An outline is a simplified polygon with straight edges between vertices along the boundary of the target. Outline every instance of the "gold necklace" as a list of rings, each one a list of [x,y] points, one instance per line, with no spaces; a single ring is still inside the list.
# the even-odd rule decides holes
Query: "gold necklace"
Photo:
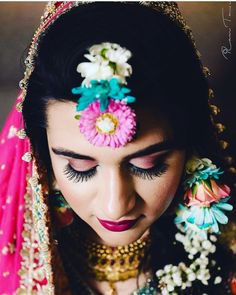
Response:
[[[80,255],[81,263],[85,266],[84,270],[87,276],[94,278],[99,281],[107,281],[109,285],[110,289],[109,294],[113,295],[117,294],[116,290],[115,283],[119,281],[123,281],[128,279],[137,277],[140,270],[140,266],[144,263],[144,259],[147,265],[147,258],[146,260],[151,241],[149,236],[142,239],[139,239],[136,241],[127,245],[114,247],[95,243],[87,239],[81,239],[80,246]]]
[[[107,281],[109,285],[111,295],[117,294],[115,286],[116,282],[138,277],[140,271],[146,272],[148,268],[150,260],[149,250],[151,244],[151,240],[149,235],[139,239],[127,245],[114,247],[97,243],[85,237],[85,234],[72,225],[70,227],[69,234],[71,242],[69,248],[72,255],[73,252],[74,262],[71,264],[83,265],[83,270],[80,274],[84,279],[93,278],[98,281]]]
[[[146,237],[124,246],[113,247],[105,245],[95,243],[88,240],[81,240],[81,258],[84,262],[86,266],[88,274],[93,277],[97,280],[102,281],[114,282],[126,280],[132,278],[137,277],[139,270],[139,266],[142,264],[150,246],[150,238]]]

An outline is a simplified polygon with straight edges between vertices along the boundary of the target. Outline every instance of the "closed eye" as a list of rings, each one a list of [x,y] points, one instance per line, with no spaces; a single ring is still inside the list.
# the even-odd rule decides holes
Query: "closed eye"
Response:
[[[167,160],[171,152],[170,150],[162,153],[157,153],[147,156],[139,158],[134,158],[131,164],[131,160],[128,164],[129,169],[134,176],[141,177],[141,178],[151,180],[155,178],[155,177],[159,177],[166,172],[169,166],[169,164],[167,164]]]
[[[132,174],[145,180],[153,180],[154,178],[162,176],[168,169],[169,165],[167,163],[163,162],[161,163],[159,163],[152,167],[147,169],[144,169],[136,166],[132,164],[129,164],[129,169],[131,173]]]
[[[77,183],[78,182],[82,182],[87,181],[91,178],[97,173],[97,169],[98,165],[88,170],[82,171],[78,171],[76,170],[68,163],[63,171],[63,172],[67,177],[69,180]]]
[[[159,161],[157,161],[153,167],[146,169],[141,168],[134,165],[130,163],[128,163],[127,167],[129,171],[129,173],[137,177],[141,178],[145,180],[153,180],[154,178],[162,176],[168,169],[169,165],[164,161],[159,159]],[[70,181],[76,182],[85,182],[87,181],[96,175],[98,165],[88,170],[84,171],[80,171],[76,170],[68,163],[65,168],[63,172],[67,177]]]

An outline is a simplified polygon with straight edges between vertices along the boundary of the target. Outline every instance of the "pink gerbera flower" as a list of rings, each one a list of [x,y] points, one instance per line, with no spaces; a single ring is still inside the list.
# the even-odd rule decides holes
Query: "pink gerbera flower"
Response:
[[[116,100],[111,99],[107,108],[105,112],[100,112],[100,103],[98,99],[92,103],[84,110],[80,113],[79,126],[81,132],[91,144],[98,146],[108,146],[114,148],[123,146],[132,139],[135,132],[136,123],[135,118],[135,114],[133,110],[124,102]]]

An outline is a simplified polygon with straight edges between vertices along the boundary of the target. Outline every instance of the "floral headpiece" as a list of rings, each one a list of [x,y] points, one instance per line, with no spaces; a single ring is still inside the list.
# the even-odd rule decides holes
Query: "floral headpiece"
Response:
[[[131,56],[131,52],[125,48],[122,48],[119,44],[113,43],[105,42],[103,43],[94,45],[89,48],[89,54],[83,55],[91,62],[83,62],[78,65],[77,70],[84,79],[81,86],[72,89],[72,93],[80,96],[76,108],[78,114],[74,117],[78,119],[80,131],[89,142],[96,146],[108,146],[114,148],[124,146],[127,142],[131,141],[135,133],[136,128],[135,113],[127,104],[135,102],[135,97],[128,95],[131,90],[123,85],[127,84],[126,78],[130,76],[132,72],[132,67],[126,62]]]

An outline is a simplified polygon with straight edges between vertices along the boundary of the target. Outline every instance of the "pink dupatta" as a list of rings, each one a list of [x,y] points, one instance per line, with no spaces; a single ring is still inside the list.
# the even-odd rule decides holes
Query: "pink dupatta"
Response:
[[[37,175],[37,168],[32,160],[29,140],[24,133],[24,125],[22,113],[19,108],[23,101],[26,94],[26,89],[21,85],[22,89],[19,94],[11,112],[8,117],[0,136],[0,295],[25,294],[54,294],[54,287],[52,283],[51,256],[51,250],[49,247],[49,238],[46,215],[47,211],[45,208],[44,199]],[[29,52],[28,59],[33,60],[37,53],[37,42],[41,35],[57,18],[60,15],[75,5],[75,2],[69,1],[67,2],[54,2],[47,5],[38,30],[34,34]],[[23,81],[27,81],[33,70],[33,67],[27,67]]]
[[[22,259],[21,256],[22,243],[23,239],[22,236],[24,220],[26,185],[26,175],[31,174],[32,164],[21,160],[25,153],[29,151],[30,147],[29,140],[26,138],[22,140],[15,133],[23,127],[22,115],[16,110],[16,106],[14,106],[0,135],[0,272],[0,294],[12,294],[18,288],[20,278],[17,271],[20,269]],[[20,94],[16,101],[18,102],[21,98]]]

